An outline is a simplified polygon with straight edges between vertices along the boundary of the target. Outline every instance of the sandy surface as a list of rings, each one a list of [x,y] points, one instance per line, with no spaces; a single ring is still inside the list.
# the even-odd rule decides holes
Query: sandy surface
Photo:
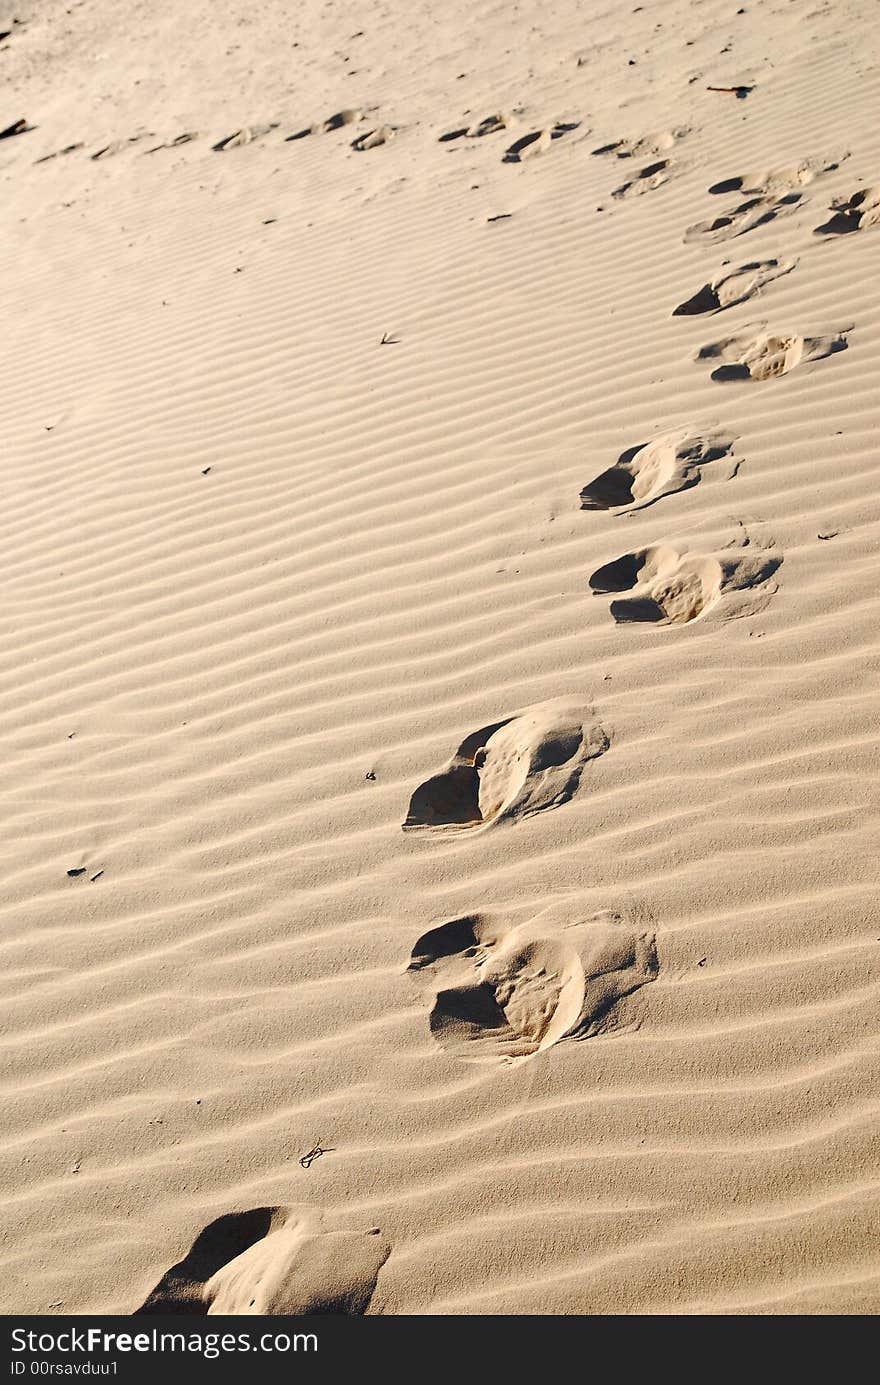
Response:
[[[3,735],[0,1307],[5,1311],[133,1312],[153,1291],[219,1310],[420,1313],[871,1313],[880,1307],[877,1087],[878,593],[877,379],[880,352],[878,10],[869,0],[672,0],[667,4],[323,4],[2,0],[0,126],[33,125],[0,141],[3,307],[0,728]]]

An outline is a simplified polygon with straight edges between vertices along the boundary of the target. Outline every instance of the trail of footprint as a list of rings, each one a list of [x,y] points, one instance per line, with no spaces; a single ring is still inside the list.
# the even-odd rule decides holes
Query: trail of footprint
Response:
[[[608,750],[609,742],[602,728],[589,722],[589,708],[554,699],[472,733],[462,742],[446,769],[426,781],[413,794],[403,826],[404,831],[461,831],[516,820],[566,803],[577,791],[585,764]]]
[[[84,142],[78,142],[40,157],[33,162],[39,164],[67,155],[84,147]]]
[[[818,235],[834,236],[850,234],[880,224],[880,184],[858,190],[846,198],[838,199],[831,203],[829,209],[832,213],[830,219],[815,229],[814,233]]]
[[[313,1208],[264,1207],[223,1215],[204,1228],[185,1257],[168,1270],[135,1314],[247,1315],[312,1314],[363,1315],[369,1305],[380,1270],[391,1250],[377,1230],[361,1234],[325,1231]]]
[[[654,935],[608,912],[588,919],[568,919],[563,925],[553,908],[517,926],[499,916],[483,913],[453,920],[424,934],[414,947],[408,969],[416,980],[425,979],[435,991],[429,1024],[434,1041],[465,1059],[525,1059],[566,1039],[594,1037],[615,1027],[617,1002],[657,977],[658,965]]]
[[[501,162],[510,163],[519,163],[543,153],[551,144],[579,126],[580,122],[557,123],[551,127],[525,134],[508,147]]]
[[[675,308],[672,315],[696,315],[716,313],[746,301],[756,295],[766,285],[776,279],[791,272],[799,262],[795,259],[781,260],[775,258],[749,262],[716,277],[705,284],[694,294]]]
[[[692,553],[671,545],[656,545],[628,553],[597,569],[588,580],[594,596],[631,591],[633,596],[610,602],[611,615],[617,623],[646,623],[665,626],[689,623],[710,610],[724,595],[727,616],[749,614],[760,608],[776,588],[754,595],[756,589],[765,585],[782,564],[782,558],[771,545],[755,550],[747,533],[739,538],[739,546],[708,554]],[[729,598],[734,592],[741,594],[734,603]]]
[[[763,330],[764,323],[746,329],[741,333],[703,346],[696,355],[695,360],[720,359],[723,363],[711,372],[711,379],[717,382],[729,382],[745,380],[762,381],[772,379],[789,373],[800,365],[819,360],[847,349],[848,344],[845,332],[814,337],[807,337],[797,334],[771,334]]]
[[[97,150],[89,156],[92,161],[97,161],[114,155],[126,149],[131,145],[147,137],[144,133],[113,141]]]
[[[364,113],[360,108],[348,108],[335,113],[329,117],[285,137],[286,142],[299,140],[312,135],[318,135],[331,132],[363,119]]]
[[[174,149],[194,140],[197,138],[197,132],[191,131],[187,131],[176,136],[172,139],[150,148],[144,151],[145,154],[152,154],[167,149]]]
[[[615,510],[619,513],[633,512],[665,496],[697,484],[701,478],[703,467],[728,455],[734,445],[731,438],[709,432],[688,428],[664,434],[623,451],[614,465],[601,473],[580,492],[581,508],[585,510]]]
[[[612,191],[612,197],[619,200],[653,190],[667,182],[671,175],[673,168],[672,160],[666,159],[653,162],[640,169],[634,176]]]
[[[470,126],[457,128],[442,134],[438,137],[439,142],[449,142],[463,138],[478,138],[505,130],[512,122],[507,114],[498,112],[490,115]]]

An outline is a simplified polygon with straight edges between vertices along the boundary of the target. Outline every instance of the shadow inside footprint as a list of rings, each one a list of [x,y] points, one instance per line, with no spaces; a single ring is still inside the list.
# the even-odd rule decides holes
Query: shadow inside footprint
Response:
[[[814,234],[828,236],[847,235],[880,223],[880,185],[859,190],[848,198],[834,202],[831,206],[832,215],[828,221],[815,228]]]
[[[445,770],[424,782],[412,795],[403,831],[455,831],[483,827],[502,820],[511,821],[564,803],[576,792],[585,763],[606,751],[609,742],[601,728],[586,722],[587,709],[553,701],[484,728],[466,738]]]
[[[585,510],[633,509],[646,507],[665,496],[693,486],[701,480],[702,468],[727,455],[732,448],[732,438],[685,429],[659,436],[621,452],[616,463],[593,479],[580,493],[581,508]]]
[[[637,553],[629,553],[597,569],[589,579],[590,588],[596,594],[614,593],[631,589],[638,581],[646,562],[647,552],[644,550]]]
[[[416,943],[408,971],[428,975],[415,978],[437,987],[429,1019],[430,1034],[439,1045],[465,1058],[526,1058],[569,1037],[588,1038],[608,1030],[616,1002],[656,977],[658,967],[653,935],[625,925],[616,914],[569,920],[562,925],[552,909],[518,926],[482,913],[432,929]]]
[[[310,1208],[262,1207],[223,1215],[203,1229],[186,1256],[167,1271],[135,1315],[164,1315],[363,1314],[369,1305],[380,1269],[391,1250],[376,1230],[365,1234],[324,1231],[319,1214]]]

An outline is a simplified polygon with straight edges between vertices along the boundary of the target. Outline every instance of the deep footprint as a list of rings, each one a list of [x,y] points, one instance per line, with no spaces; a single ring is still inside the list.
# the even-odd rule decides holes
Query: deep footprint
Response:
[[[504,130],[510,124],[509,117],[501,113],[495,113],[474,124],[449,131],[439,136],[439,142],[449,142],[463,138],[478,138]]]
[[[245,1315],[364,1314],[368,1308],[380,1270],[391,1250],[378,1231],[363,1234],[324,1231],[320,1215],[310,1208],[264,1207],[248,1211],[228,1213],[212,1222],[199,1234],[185,1258],[168,1270],[135,1314]]]
[[[696,223],[687,228],[684,238],[685,242],[704,241],[715,243],[743,235],[794,211],[803,197],[800,192],[790,192],[780,196],[759,196],[751,198],[715,218]]]
[[[698,361],[719,359],[723,362],[711,372],[711,379],[720,383],[746,380],[764,381],[786,375],[799,366],[846,350],[848,345],[845,332],[815,337],[805,337],[798,334],[771,334],[757,329],[711,343],[699,349],[696,357]]]
[[[467,916],[428,931],[415,945],[408,970],[435,990],[428,1026],[436,1043],[464,1058],[527,1058],[565,1039],[594,1037],[614,1027],[618,1017],[613,1013],[620,1000],[656,977],[658,968],[654,936],[608,914],[561,924],[553,909],[518,926],[490,913]]]
[[[672,173],[672,164],[670,160],[660,160],[651,163],[640,170],[635,176],[612,191],[612,197],[619,200],[653,190],[667,182]]]
[[[580,492],[581,508],[585,510],[605,510],[632,511],[668,495],[697,484],[701,478],[703,467],[728,455],[733,445],[733,439],[689,429],[664,435],[626,450],[620,456],[615,465],[602,472]]]
[[[744,264],[704,284],[696,293],[673,309],[673,316],[710,314],[719,312],[748,300],[757,294],[766,285],[778,278],[791,272],[798,265],[796,260],[767,259]]]
[[[880,186],[876,185],[856,191],[849,198],[833,201],[829,209],[832,213],[830,219],[814,229],[816,235],[834,236],[851,234],[880,224]]]
[[[568,123],[558,123],[551,127],[542,130],[534,131],[520,137],[505,151],[502,162],[509,163],[520,163],[545,151],[552,143],[578,127],[579,121]]]
[[[513,821],[566,803],[577,791],[585,765],[605,752],[610,744],[602,728],[590,723],[588,708],[553,700],[471,734],[461,744],[447,768],[421,785],[413,794],[403,826],[404,831],[460,831]]]
[[[721,598],[740,593],[737,604],[728,601],[728,615],[743,615],[757,608],[763,602],[744,596],[767,583],[780,566],[783,559],[769,547],[755,552],[747,535],[742,535],[737,548],[729,547],[712,554],[683,552],[671,545],[656,545],[624,555],[597,569],[588,580],[594,596],[630,592],[634,595],[610,602],[610,613],[617,624],[646,623],[661,626],[679,625],[692,622],[715,606]]]

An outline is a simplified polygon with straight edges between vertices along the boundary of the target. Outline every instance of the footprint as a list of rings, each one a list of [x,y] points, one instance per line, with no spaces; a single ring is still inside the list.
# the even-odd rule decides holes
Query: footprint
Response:
[[[796,209],[802,198],[801,192],[792,191],[780,196],[758,196],[752,197],[726,212],[712,219],[696,223],[687,228],[684,239],[687,244],[697,241],[719,242],[737,237],[789,214]]]
[[[703,466],[727,456],[733,445],[733,439],[718,435],[698,432],[689,429],[665,434],[624,451],[613,466],[601,473],[580,492],[581,508],[585,510],[616,510],[621,513],[634,511],[662,497],[695,485],[700,481]]]
[[[763,381],[787,374],[800,365],[819,360],[846,349],[848,344],[845,332],[808,338],[797,334],[769,334],[763,330],[762,323],[738,335],[705,345],[697,353],[696,360],[721,359],[723,363],[711,372],[711,379],[720,382],[747,380]]]
[[[35,164],[39,164],[67,155],[84,147],[84,142],[79,142],[67,146],[59,150],[54,151],[35,160]]]
[[[839,168],[840,164],[847,156],[834,160],[823,160],[806,159],[797,164],[778,169],[752,171],[722,180],[712,185],[708,190],[711,195],[722,195],[733,192],[764,195],[783,192],[790,192],[809,185],[817,178]]]
[[[223,152],[229,149],[240,147],[255,141],[277,127],[279,122],[273,122],[265,124],[249,126],[245,126],[220,140],[211,147],[214,152]]]
[[[633,178],[627,181],[612,191],[612,197],[618,200],[634,195],[639,195],[663,185],[670,178],[673,166],[671,160],[660,160],[647,165],[636,173]]]
[[[594,596],[631,591],[633,596],[610,602],[611,614],[616,623],[647,623],[666,626],[689,623],[705,613],[728,593],[752,593],[767,582],[781,565],[782,559],[770,545],[753,550],[749,536],[743,532],[738,539],[738,547],[728,547],[715,554],[689,553],[671,545],[657,545],[626,554],[596,570],[588,580]],[[772,591],[766,591],[758,597],[741,597],[735,602],[726,602],[728,616],[750,614],[761,607]]]
[[[506,163],[520,163],[539,154],[549,147],[552,142],[561,138],[567,133],[577,128],[580,122],[557,123],[553,126],[523,135],[505,150],[502,161]]]
[[[150,154],[167,149],[173,149],[192,141],[197,138],[197,132],[186,131],[178,135],[171,140],[152,147],[143,153]]]
[[[658,156],[672,149],[676,143],[689,133],[688,127],[678,127],[671,130],[647,134],[632,140],[622,139],[603,145],[591,151],[594,156],[601,156],[613,154],[620,159],[635,157],[645,157]]]
[[[833,214],[827,222],[815,228],[815,234],[828,235],[837,235],[848,234],[880,224],[880,184],[856,191],[849,198],[834,200],[829,209]]]
[[[458,128],[443,134],[438,137],[439,142],[450,142],[464,137],[475,138],[499,132],[507,128],[510,123],[510,118],[502,113],[495,113],[468,127]]]
[[[306,128],[285,137],[287,142],[294,141],[313,135],[328,133],[354,123],[363,118],[364,112],[356,108],[342,110],[323,120],[317,122]]]
[[[703,285],[693,296],[677,306],[672,315],[699,315],[719,312],[748,300],[760,291],[765,285],[790,272],[797,266],[797,260],[768,259],[743,264]]]
[[[510,822],[565,803],[576,793],[585,764],[608,750],[609,742],[602,728],[589,722],[588,708],[554,699],[470,734],[460,746],[446,769],[421,785],[413,794],[403,826],[404,831],[457,831],[488,826],[500,822]]]
[[[92,161],[96,161],[106,157],[110,157],[126,149],[130,145],[138,142],[146,137],[144,133],[113,141],[106,145],[100,148],[89,156]]]
[[[426,932],[416,943],[408,968],[416,980],[424,979],[435,992],[429,1020],[430,1033],[440,1046],[466,1059],[524,1059],[565,1039],[593,1037],[614,1028],[619,1019],[613,1012],[621,999],[657,977],[658,965],[654,936],[611,913],[563,922],[553,907],[517,926],[497,915],[479,914],[457,919]]]
[[[395,133],[395,127],[385,125],[356,137],[351,143],[352,149],[362,152],[384,145],[392,139]]]
[[[228,1213],[212,1222],[199,1234],[187,1255],[167,1271],[135,1315],[176,1314],[205,1315],[280,1315],[326,1314],[363,1315],[369,1305],[380,1270],[391,1250],[379,1233],[328,1232],[323,1229],[320,1215],[305,1207],[263,1207],[248,1211]]]

